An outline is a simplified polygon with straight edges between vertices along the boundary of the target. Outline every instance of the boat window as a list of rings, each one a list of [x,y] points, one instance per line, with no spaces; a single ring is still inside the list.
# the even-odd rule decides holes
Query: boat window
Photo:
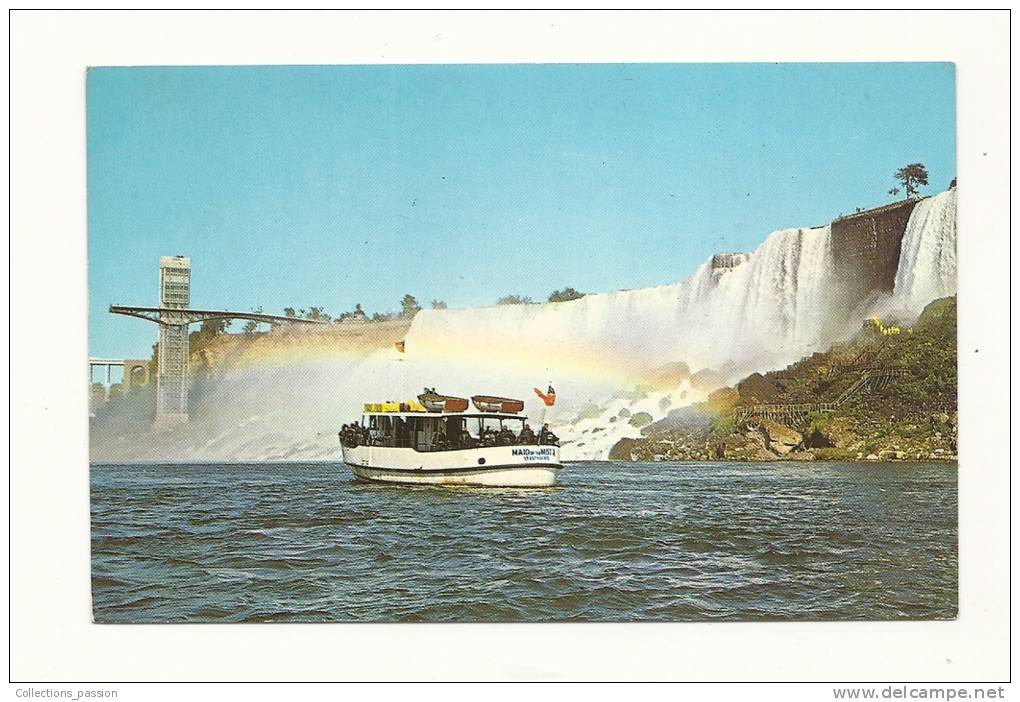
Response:
[[[466,439],[465,434],[466,430],[465,423],[465,419],[461,417],[447,417],[440,421],[448,443],[450,448],[464,448],[463,444]]]
[[[408,426],[408,434],[407,438],[410,446],[419,451],[426,451],[429,447],[429,443],[425,428],[425,424],[422,417],[409,417],[405,419]]]
[[[524,422],[524,418],[505,418],[501,420],[501,427],[507,429],[517,435],[523,430]]]
[[[534,431],[527,423],[527,417],[469,416],[446,415],[442,416],[389,416],[384,415],[368,415],[363,418],[363,426],[367,428],[368,440],[373,446],[408,448],[421,452],[447,451],[492,446],[537,445],[539,441]]]
[[[393,441],[392,445],[396,447],[406,447],[410,446],[409,430],[406,422],[403,417],[393,417]]]
[[[373,423],[370,426],[370,435],[372,439],[372,444],[380,446],[394,446],[394,439],[392,423],[390,417],[380,416],[372,416]]]

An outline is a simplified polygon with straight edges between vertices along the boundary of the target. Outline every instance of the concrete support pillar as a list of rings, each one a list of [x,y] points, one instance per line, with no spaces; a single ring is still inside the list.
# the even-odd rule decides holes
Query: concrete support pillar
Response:
[[[169,428],[187,422],[188,414],[188,388],[189,384],[188,361],[189,346],[187,323],[161,325],[158,354],[157,383],[157,403],[154,427],[158,429]]]

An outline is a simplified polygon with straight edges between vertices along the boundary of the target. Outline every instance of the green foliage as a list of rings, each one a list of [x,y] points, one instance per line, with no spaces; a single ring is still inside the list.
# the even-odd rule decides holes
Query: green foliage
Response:
[[[713,420],[710,430],[711,439],[720,440],[736,432],[737,426],[736,417],[731,413],[727,412],[716,416]]]
[[[533,300],[529,297],[512,294],[497,299],[495,305],[510,305],[529,304],[533,304]]]
[[[928,172],[925,166],[920,163],[912,163],[901,168],[894,173],[894,178],[902,184],[906,192],[908,198],[918,195],[918,186],[928,186]]]
[[[297,315],[296,311],[294,308],[290,307],[286,307],[285,309],[284,307],[284,315],[288,317],[296,317]]]
[[[887,379],[879,377],[832,412],[816,412],[797,424],[815,461],[857,461],[860,454],[913,456],[926,455],[940,448],[955,454],[955,419],[934,419],[943,415],[954,418],[957,399],[957,346],[955,297],[932,301],[912,326],[895,319],[902,333],[891,335],[862,334],[826,353],[815,354],[778,371],[762,374],[780,392],[770,403],[781,404],[834,402],[845,390],[861,379],[863,369],[901,369],[906,372]],[[729,459],[756,459],[756,450],[749,441],[740,441],[741,426],[736,420],[733,409],[741,399],[737,390],[726,388],[715,392],[704,402],[691,407],[712,419],[709,428],[683,433],[674,428],[658,429],[631,446],[630,453],[646,450],[664,436],[689,442],[709,441]],[[752,402],[744,399],[737,407]]]
[[[548,300],[550,302],[564,302],[579,299],[585,296],[585,293],[580,292],[571,287],[566,287],[562,290],[555,290],[549,295]]]
[[[349,319],[367,320],[368,318],[362,307],[361,303],[356,303],[354,309],[351,311],[346,311],[342,313],[335,318],[335,321],[339,323]]]
[[[831,424],[833,416],[832,413],[817,412],[810,415],[808,421],[808,425],[805,433],[810,434],[817,432],[824,434],[828,429]]]
[[[955,296],[933,300],[925,307],[915,327],[918,331],[936,335],[943,339],[952,336],[955,340],[957,312]]]
[[[308,311],[304,313],[304,317],[309,320],[330,322],[331,320],[329,315],[324,312],[324,307],[316,307],[312,306]]]
[[[421,308],[413,295],[405,294],[401,301],[401,317],[406,318],[414,317]]]
[[[259,323],[254,320],[247,320],[242,329],[243,334],[248,335],[253,335],[257,331]],[[261,305],[260,307],[252,309],[252,312],[259,313],[263,312]]]
[[[907,377],[898,379],[880,394],[887,403],[886,410],[897,417],[907,413],[939,410],[956,405],[957,387],[956,302],[954,297],[934,301],[927,306],[910,333],[888,337],[875,356],[880,366],[906,368],[911,374]]]
[[[441,300],[433,299],[431,302],[431,309],[441,310],[449,308],[448,307],[446,302]]]
[[[189,335],[189,347],[191,352],[199,351],[208,346],[219,335],[225,333],[231,324],[231,320],[220,318],[207,320],[202,322],[198,331],[191,332]]]
[[[822,461],[849,461],[856,460],[856,454],[846,448],[834,447],[813,449],[813,453],[815,460]]]
[[[226,332],[231,324],[231,320],[222,318],[217,319],[204,320],[201,324],[199,333],[204,335],[215,336]]]

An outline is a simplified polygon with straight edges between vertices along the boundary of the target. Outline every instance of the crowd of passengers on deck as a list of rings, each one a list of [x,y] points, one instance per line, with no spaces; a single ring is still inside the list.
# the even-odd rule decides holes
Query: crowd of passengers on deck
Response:
[[[518,435],[504,425],[499,430],[489,427],[483,427],[478,437],[474,436],[463,427],[459,431],[434,431],[430,446],[417,448],[419,450],[440,451],[499,446],[531,445],[559,445],[559,438],[544,424],[538,434],[536,434],[526,422]],[[411,447],[410,436],[414,434],[408,430],[403,421],[397,418],[392,433],[385,433],[374,427],[365,426],[358,422],[343,425],[339,437],[342,445],[349,448],[360,446],[384,446]]]

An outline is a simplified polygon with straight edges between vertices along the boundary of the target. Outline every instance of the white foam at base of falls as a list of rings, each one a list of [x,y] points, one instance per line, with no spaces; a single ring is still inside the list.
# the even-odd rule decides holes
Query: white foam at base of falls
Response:
[[[617,439],[641,435],[639,429],[618,418],[620,409],[650,414],[655,422],[672,410],[705,398],[706,392],[693,390],[686,380],[623,400],[616,393],[641,384],[648,369],[683,360],[693,371],[714,367],[731,383],[751,372],[779,368],[841,340],[860,325],[861,316],[831,313],[840,306],[829,227],[776,230],[752,254],[728,254],[705,262],[684,282],[652,288],[592,294],[571,302],[420,311],[406,336],[406,355],[380,350],[359,359],[337,358],[233,371],[209,383],[187,426],[162,437],[100,437],[92,449],[129,442],[120,457],[194,459],[243,459],[337,457],[336,429],[359,416],[361,402],[412,398],[426,385],[452,394],[496,394],[527,398],[526,412],[534,425],[548,419],[564,441],[564,458],[605,458]],[[932,299],[956,293],[956,192],[951,191],[918,203],[905,230],[892,301],[916,314]],[[548,412],[529,389],[552,381],[558,392],[558,404]],[[599,411],[579,418],[577,409],[593,403]],[[563,281],[551,279],[544,282],[554,288]]]

